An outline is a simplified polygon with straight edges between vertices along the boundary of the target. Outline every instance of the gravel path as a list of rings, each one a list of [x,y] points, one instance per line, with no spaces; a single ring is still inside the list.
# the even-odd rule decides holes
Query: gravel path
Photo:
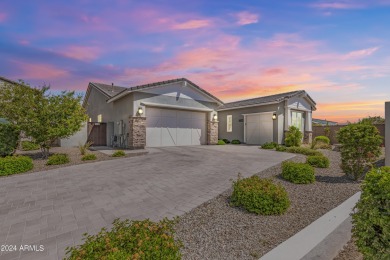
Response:
[[[177,236],[184,244],[182,251],[183,259],[257,259],[285,240],[293,235],[330,210],[340,204],[355,193],[360,190],[358,183],[348,180],[341,171],[339,167],[340,161],[340,156],[338,152],[323,150],[322,152],[332,161],[329,169],[316,169],[316,183],[305,185],[292,184],[277,177],[281,172],[281,165],[270,168],[257,174],[262,177],[270,177],[284,186],[289,194],[291,205],[287,213],[281,216],[260,216],[246,212],[238,208],[233,208],[228,205],[228,199],[231,193],[231,189],[182,216],[176,227]],[[298,155],[291,160],[305,162],[305,156]]]

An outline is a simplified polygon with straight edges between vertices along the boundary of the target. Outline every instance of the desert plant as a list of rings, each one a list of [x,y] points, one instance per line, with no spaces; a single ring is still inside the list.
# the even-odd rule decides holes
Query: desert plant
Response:
[[[227,144],[229,144],[231,142],[227,139],[221,139]]]
[[[313,167],[307,164],[303,163],[299,163],[288,161],[282,163],[282,177],[287,180],[293,183],[298,184],[304,184],[313,183],[315,180],[314,170]]]
[[[0,158],[0,176],[4,176],[9,175],[25,172],[31,170],[33,167],[33,162],[31,158],[26,156],[6,156],[8,157]]]
[[[287,147],[286,147],[282,145],[277,145],[276,147],[276,151],[283,152],[287,151]]]
[[[92,160],[96,160],[97,158],[95,154],[89,153],[91,154],[86,154],[82,156],[81,160],[84,161]]]
[[[320,142],[327,144],[330,144],[330,139],[328,137],[324,136],[318,136],[314,138],[314,141],[315,143]]]
[[[3,157],[8,156],[13,154],[17,146],[19,137],[19,131],[17,127],[10,123],[6,121],[2,121],[1,123],[0,121],[0,157]]]
[[[38,150],[40,149],[40,146],[37,144],[31,141],[22,141],[21,144],[21,148],[23,151],[27,151]]]
[[[316,155],[319,156],[324,155],[319,151],[317,151],[309,148],[301,147],[287,147],[286,150],[288,152],[293,153],[304,154],[302,155],[312,156]]]
[[[330,126],[329,128],[328,122],[324,129],[324,135],[330,139],[331,133]]]
[[[350,124],[341,128],[337,134],[338,139],[341,144],[340,150],[342,162],[341,167],[347,176],[356,180],[360,179],[366,171],[378,157],[381,153],[380,146],[382,142],[382,138],[379,133],[378,129],[374,126],[370,124]]]
[[[79,143],[79,146],[78,147],[81,155],[85,155],[87,152],[87,151],[89,148],[93,143],[92,141],[88,141],[84,144],[83,145],[80,141]]]
[[[222,140],[218,140],[217,145],[225,145],[226,143]]]
[[[363,255],[365,259],[370,259],[374,260],[379,259],[390,259],[390,186],[390,167],[384,167],[377,169],[373,169],[367,173],[362,185],[362,193],[360,199],[355,208],[355,212],[352,216],[353,220],[353,235],[356,240],[356,244],[359,250]]]
[[[301,145],[301,141],[303,136],[302,132],[298,128],[294,126],[290,126],[288,131],[286,133],[285,142],[286,146],[291,147],[298,147]]]
[[[122,150],[119,150],[115,151],[112,155],[112,157],[122,157],[126,155],[124,151]]]
[[[46,165],[58,165],[65,164],[70,162],[70,160],[67,154],[56,154],[49,156],[49,157],[47,161]]]
[[[265,143],[262,145],[261,146],[262,149],[273,149],[277,147],[278,145],[277,143],[273,142],[271,142],[267,143],[269,142]]]
[[[113,223],[113,228],[108,232],[105,227],[97,235],[92,235],[84,234],[84,243],[81,245],[67,248],[66,255],[66,259],[72,260],[83,259],[165,259],[176,260],[181,259],[180,248],[182,243],[175,239],[174,221],[164,219],[159,222],[153,222],[148,219],[141,221],[131,221],[127,220],[121,221],[117,218]]]
[[[308,156],[306,162],[308,164],[314,167],[319,168],[328,168],[330,164],[330,162],[328,158],[324,156]]]
[[[241,179],[239,175],[237,180],[233,182],[233,192],[230,199],[233,206],[238,206],[242,207],[248,211],[254,213],[264,215],[278,215],[286,212],[290,204],[287,192],[281,184],[274,184],[271,179],[262,179],[257,176],[253,176],[249,178]]]
[[[236,140],[232,140],[231,143],[232,144],[241,144],[241,142],[239,140],[235,139]]]

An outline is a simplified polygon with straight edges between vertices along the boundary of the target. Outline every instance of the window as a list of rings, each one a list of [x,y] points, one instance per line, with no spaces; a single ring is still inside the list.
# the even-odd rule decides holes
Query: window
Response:
[[[227,132],[232,132],[232,115],[227,115]]]
[[[102,122],[102,114],[99,114],[97,117],[97,122],[100,122],[98,123]]]
[[[303,130],[303,114],[302,112],[292,111],[291,121],[291,125],[296,127],[300,129],[302,132]]]

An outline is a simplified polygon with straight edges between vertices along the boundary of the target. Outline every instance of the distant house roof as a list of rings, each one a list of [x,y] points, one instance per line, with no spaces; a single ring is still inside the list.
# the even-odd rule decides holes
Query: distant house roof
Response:
[[[218,110],[226,110],[238,108],[243,107],[258,106],[265,105],[282,102],[283,101],[290,98],[303,94],[305,94],[307,98],[311,101],[314,106],[316,105],[315,101],[303,90],[297,90],[299,91],[295,91],[283,93],[267,96],[250,99],[243,100],[227,103],[226,103],[218,108]]]
[[[314,119],[313,117],[312,122],[313,123],[314,123],[322,125],[336,125],[339,123],[337,122],[331,121],[320,119]]]

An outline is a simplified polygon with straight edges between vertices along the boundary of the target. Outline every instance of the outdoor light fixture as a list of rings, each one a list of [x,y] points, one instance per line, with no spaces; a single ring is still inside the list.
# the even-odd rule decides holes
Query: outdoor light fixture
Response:
[[[143,114],[143,110],[142,107],[139,107],[137,112],[138,112],[139,115],[142,115]]]
[[[216,121],[217,119],[217,114],[214,114],[213,116],[213,120]]]
[[[276,114],[275,112],[272,116],[272,119],[275,120],[276,118]]]

